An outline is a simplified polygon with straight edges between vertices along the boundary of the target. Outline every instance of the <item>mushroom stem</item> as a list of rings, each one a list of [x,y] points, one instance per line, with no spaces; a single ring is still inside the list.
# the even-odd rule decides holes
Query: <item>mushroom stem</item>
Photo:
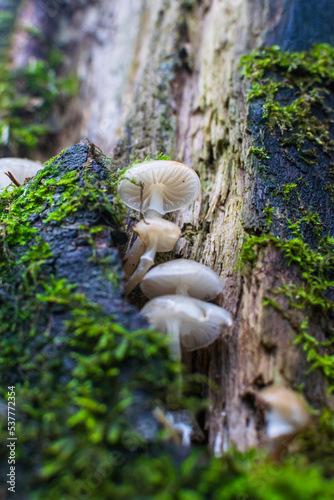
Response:
[[[138,266],[133,274],[126,284],[125,287],[125,292],[127,296],[142,280],[145,275],[148,271],[154,264],[154,260],[158,243],[158,238],[157,236],[151,241],[150,241],[144,253],[140,258]]]
[[[179,282],[176,288],[175,293],[176,295],[189,296],[188,290],[188,286],[185,283]]]
[[[124,257],[124,263],[123,270],[125,274],[125,278],[128,280],[130,278],[137,266],[141,256],[145,253],[145,245],[143,241],[138,237],[137,238],[132,246],[128,251]]]
[[[168,318],[166,323],[167,331],[170,336],[172,340],[171,344],[171,348],[173,355],[176,360],[181,360],[181,356],[180,331],[180,323],[178,319],[174,317],[169,317],[171,318]]]
[[[145,217],[150,218],[155,217],[161,218],[162,216],[162,214],[157,211],[153,209],[147,208],[149,209],[145,210]]]
[[[149,204],[147,209],[145,212],[148,217],[157,216],[161,217],[165,214],[163,200],[163,185],[161,184],[155,184],[152,188]]]

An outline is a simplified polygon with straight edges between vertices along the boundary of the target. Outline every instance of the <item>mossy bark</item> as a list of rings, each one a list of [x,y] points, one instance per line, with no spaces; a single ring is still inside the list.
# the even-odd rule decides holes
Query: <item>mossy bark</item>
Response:
[[[93,444],[102,441],[102,435],[96,438],[98,416],[105,412],[101,396],[110,407],[110,423],[105,422],[103,433],[110,432],[111,426],[119,433],[115,410],[121,405],[120,427],[129,425],[127,460],[134,457],[140,442],[135,430],[145,425],[150,427],[150,441],[157,435],[158,427],[152,415],[152,402],[157,396],[150,381],[147,388],[143,378],[138,384],[138,370],[146,369],[147,355],[146,347],[152,347],[152,338],[146,345],[145,321],[136,308],[124,301],[121,283],[121,262],[118,249],[126,240],[126,234],[120,229],[121,219],[114,202],[114,188],[110,173],[91,144],[83,142],[68,149],[51,161],[26,186],[1,195],[1,246],[0,263],[1,286],[0,305],[1,367],[2,393],[0,405],[1,421],[1,443],[17,442],[14,466],[16,477],[15,497],[22,500],[29,498],[32,491],[39,491],[40,499],[46,496],[41,483],[48,482],[61,468],[65,474],[68,467],[58,453],[59,464],[41,477],[41,466],[46,466],[51,446],[63,443],[68,451],[84,450],[86,445],[95,447],[97,464],[109,469],[122,460],[118,451],[107,446],[101,459],[101,448]],[[70,422],[70,418],[81,413],[86,423],[91,419],[94,436],[88,437],[86,427],[82,446],[73,446],[78,437]],[[6,498],[8,466],[7,449],[4,445],[1,449],[1,498]],[[162,336],[164,345],[160,344],[157,363],[163,379],[168,376],[163,361],[168,359],[167,344]],[[15,424],[7,429],[7,410],[6,393],[13,388],[15,398],[11,416]],[[87,388],[95,385],[94,378],[97,373],[101,373],[105,388],[98,382],[95,396],[88,396]],[[104,353],[99,360],[97,339],[101,340],[100,334],[104,335]],[[56,477],[55,486],[62,493],[52,492],[59,499],[65,488]],[[83,487],[78,479],[73,485],[73,494],[79,494]],[[108,371],[105,364],[111,354],[116,356]],[[79,370],[78,365],[86,356],[93,356]],[[86,347],[82,336],[86,330],[88,343]],[[137,330],[131,348],[131,332]],[[46,421],[53,414],[51,428]],[[125,394],[129,400],[123,408]],[[112,338],[114,346],[106,347]],[[115,367],[120,360],[122,369]],[[118,382],[114,385],[115,377],[119,374]],[[91,447],[90,460],[95,453]],[[136,342],[141,350],[136,353]],[[76,388],[82,393],[75,396]],[[71,496],[67,487],[66,498]],[[151,353],[153,366],[155,354]]]
[[[327,403],[325,378],[319,370],[308,373],[309,366],[300,345],[293,345],[303,319],[309,311],[290,309],[288,297],[281,295],[278,300],[280,309],[263,305],[264,299],[277,297],[270,292],[285,283],[301,283],[302,279],[297,268],[288,265],[282,251],[272,245],[259,249],[257,264],[235,270],[245,239],[250,235],[261,235],[267,231],[266,206],[275,209],[272,231],[281,238],[291,237],[287,223],[294,209],[293,201],[284,200],[282,194],[272,199],[273,187],[279,189],[301,177],[300,204],[319,213],[326,232],[333,232],[333,205],[324,186],[331,181],[329,167],[331,153],[320,152],[317,165],[302,162],[294,146],[287,148],[280,143],[278,131],[269,132],[259,103],[250,106],[245,96],[250,82],[243,77],[239,65],[240,57],[261,46],[281,45],[285,51],[309,49],[312,43],[333,43],[331,28],[333,4],[328,0],[302,2],[298,0],[215,0],[189,1],[169,0],[138,2],[134,15],[125,21],[122,17],[123,7],[116,8],[116,2],[101,2],[79,10],[68,19],[66,33],[74,21],[81,44],[71,46],[81,83],[81,92],[63,116],[64,129],[59,139],[61,145],[68,145],[82,136],[88,136],[120,165],[128,165],[135,159],[163,152],[194,167],[201,177],[202,191],[200,199],[192,206],[177,213],[173,220],[182,228],[183,234],[176,248],[176,256],[194,259],[208,265],[221,276],[224,290],[217,303],[233,313],[234,325],[229,343],[218,341],[207,349],[194,354],[186,361],[193,369],[209,375],[222,390],[219,394],[211,393],[212,406],[206,418],[210,446],[218,455],[231,443],[242,449],[263,443],[264,416],[254,404],[254,391],[270,383],[281,383],[297,388],[301,385],[310,404],[317,409]],[[267,177],[261,176],[260,165],[248,153],[253,144],[266,149],[269,156]],[[127,58],[115,66],[115,57],[125,48],[115,44],[127,27],[131,32]],[[326,318],[321,312],[315,318],[312,332],[320,342],[327,338]],[[102,20],[106,12],[119,21],[120,28],[113,31]],[[64,51],[74,41],[60,35]],[[315,244],[311,236],[307,240],[311,246]],[[111,56],[107,48],[113,41]]]

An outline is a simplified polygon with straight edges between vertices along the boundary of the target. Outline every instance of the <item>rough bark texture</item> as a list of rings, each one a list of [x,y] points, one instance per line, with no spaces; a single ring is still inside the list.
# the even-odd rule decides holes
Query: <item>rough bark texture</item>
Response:
[[[315,408],[324,404],[326,387],[323,377],[316,371],[306,375],[307,363],[299,345],[292,345],[296,332],[280,312],[264,306],[263,299],[282,282],[298,280],[296,271],[288,267],[280,252],[271,246],[261,252],[256,266],[243,275],[235,269],[246,234],[261,234],[265,226],[264,211],[271,187],[248,162],[247,155],[252,142],[264,128],[261,111],[256,106],[250,109],[246,101],[246,91],[249,86],[238,67],[241,56],[260,46],[281,45],[284,50],[306,50],[315,42],[334,43],[331,27],[334,5],[328,0],[221,0],[188,1],[170,0],[113,1],[101,0],[60,15],[60,27],[56,40],[68,57],[68,65],[76,70],[80,79],[80,96],[74,99],[62,118],[63,131],[57,146],[68,146],[82,136],[86,136],[124,166],[151,153],[165,152],[174,159],[192,166],[199,174],[202,184],[201,197],[194,205],[177,213],[173,219],[182,228],[183,234],[176,248],[176,255],[199,261],[214,269],[221,277],[225,289],[217,302],[233,314],[234,326],[229,343],[217,342],[207,349],[193,354],[190,361],[193,370],[208,374],[222,389],[221,395],[211,394],[213,402],[206,421],[210,445],[218,454],[233,442],[240,449],[261,444],[263,425],[262,416],[254,405],[254,391],[272,382],[298,386],[304,381],[304,394]],[[299,164],[293,152],[284,150],[275,135],[264,132],[263,143],[271,157],[272,186],[286,184],[300,172],[309,184],[302,193],[302,198],[318,212],[329,231],[333,231],[333,205],[324,204],[322,189],[326,182],[328,158],[324,156],[315,169]],[[288,233],[286,222],[274,227],[274,233],[284,238]],[[323,340],[323,331],[319,326],[316,338]],[[282,308],[288,307],[283,297]]]

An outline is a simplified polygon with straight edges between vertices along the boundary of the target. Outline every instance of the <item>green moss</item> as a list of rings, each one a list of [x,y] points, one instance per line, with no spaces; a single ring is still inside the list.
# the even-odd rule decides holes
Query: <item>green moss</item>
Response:
[[[189,243],[193,244],[195,238],[201,233],[201,229],[199,228],[194,227],[192,224],[186,224],[185,227],[182,228],[182,237],[186,239]]]
[[[332,458],[333,454],[334,430],[334,415],[333,410],[328,409],[323,411],[318,420],[316,425],[304,432],[300,442],[301,448],[304,453],[309,456],[312,461],[316,466],[320,465],[324,472],[325,477],[332,478],[334,477],[334,466]]]
[[[290,198],[292,194],[296,188],[297,187],[297,183],[287,183],[283,186],[283,190],[282,191],[278,191],[273,195],[276,196],[277,196],[278,193],[282,193],[284,202],[289,202]]]
[[[273,218],[273,214],[274,210],[272,207],[266,206],[264,209],[264,211],[266,215],[266,223],[269,227],[272,222]]]
[[[261,159],[269,159],[270,157],[267,153],[265,147],[255,147],[253,146],[249,148],[249,150],[247,156],[254,155],[256,158]]]
[[[325,185],[325,189],[330,192],[330,197],[333,203],[334,203],[334,185],[330,183],[328,183]]]
[[[262,106],[264,119],[266,118],[270,130],[278,129],[282,134],[281,139],[282,145],[293,144],[300,150],[308,140],[326,151],[332,150],[334,144],[330,137],[329,130],[331,121],[330,111],[325,102],[327,92],[325,85],[334,80],[334,48],[326,44],[315,45],[309,52],[298,52],[286,53],[276,46],[256,51],[251,54],[242,57],[241,62],[244,75],[252,81],[252,87],[248,93],[248,100],[260,99],[264,102]],[[285,105],[281,103],[283,89],[290,89],[296,93],[291,103]],[[320,118],[314,111],[315,107],[319,109],[324,116]]]

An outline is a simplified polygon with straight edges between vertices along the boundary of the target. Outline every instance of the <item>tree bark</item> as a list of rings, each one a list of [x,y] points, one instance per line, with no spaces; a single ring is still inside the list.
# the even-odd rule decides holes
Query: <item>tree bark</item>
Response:
[[[241,271],[235,270],[246,236],[264,234],[266,227],[265,209],[270,199],[274,204],[275,214],[271,231],[281,238],[291,238],[287,220],[293,216],[294,206],[284,207],[281,196],[272,201],[273,190],[303,176],[305,185],[300,194],[302,204],[318,213],[327,232],[333,235],[333,205],[324,187],[330,180],[329,163],[333,161],[331,152],[323,156],[317,165],[301,164],[296,149],[282,146],[276,129],[272,134],[263,120],[260,107],[250,106],[245,96],[250,82],[243,77],[239,65],[240,57],[261,46],[280,45],[284,51],[307,51],[313,43],[333,43],[331,25],[334,13],[334,5],[328,0],[213,0],[192,1],[166,0],[126,0],[122,2],[101,0],[60,14],[59,29],[55,39],[66,55],[65,65],[78,73],[81,90],[61,116],[61,129],[55,149],[71,145],[85,135],[123,166],[150,153],[154,155],[162,151],[174,159],[192,166],[199,174],[202,185],[201,197],[192,206],[177,212],[173,219],[184,231],[173,256],[193,259],[207,265],[220,275],[224,289],[217,303],[233,313],[234,323],[230,342],[217,341],[207,349],[196,352],[187,361],[193,371],[204,373],[217,383],[222,392],[209,394],[212,404],[205,421],[210,446],[218,456],[232,444],[242,450],[263,444],[264,415],[255,405],[254,393],[272,382],[297,388],[303,383],[303,391],[310,404],[316,408],[328,404],[325,378],[319,370],[307,373],[308,365],[300,345],[293,344],[307,311],[292,311],[286,296],[279,297],[280,310],[262,304],[266,297],[276,298],[272,291],[285,283],[300,283],[302,279],[297,268],[288,264],[281,250],[269,244],[259,249],[257,263]],[[263,179],[248,156],[251,145],[261,136],[270,159],[270,181]],[[328,333],[323,318],[316,316],[312,322],[312,331],[318,341],[326,340]],[[310,236],[309,245],[316,244]]]

